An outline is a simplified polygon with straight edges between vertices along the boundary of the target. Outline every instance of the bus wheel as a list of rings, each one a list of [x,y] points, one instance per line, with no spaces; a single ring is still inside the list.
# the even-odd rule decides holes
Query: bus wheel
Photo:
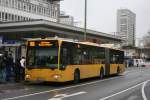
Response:
[[[118,66],[117,71],[117,75],[121,74],[120,73],[120,68]]]
[[[103,79],[104,75],[104,71],[103,68],[101,68],[100,73],[100,79]]]
[[[75,70],[74,75],[74,81],[75,85],[77,83],[79,83],[80,79],[80,74],[79,70]]]

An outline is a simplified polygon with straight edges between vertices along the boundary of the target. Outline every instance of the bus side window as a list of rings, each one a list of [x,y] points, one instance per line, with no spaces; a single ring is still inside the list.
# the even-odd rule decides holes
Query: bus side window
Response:
[[[110,56],[110,63],[113,64],[119,63],[118,62],[118,56],[113,54]]]
[[[65,48],[63,48],[62,51],[62,57],[61,57],[63,65],[64,64],[68,64],[69,63],[68,50]]]

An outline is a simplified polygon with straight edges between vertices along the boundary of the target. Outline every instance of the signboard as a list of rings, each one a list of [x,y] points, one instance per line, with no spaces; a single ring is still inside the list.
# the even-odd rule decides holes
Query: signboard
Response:
[[[53,45],[50,41],[30,41],[28,45],[32,47],[35,46],[45,47],[49,47]]]
[[[52,44],[51,43],[47,41],[48,42],[42,41],[37,45],[42,46],[52,46]]]

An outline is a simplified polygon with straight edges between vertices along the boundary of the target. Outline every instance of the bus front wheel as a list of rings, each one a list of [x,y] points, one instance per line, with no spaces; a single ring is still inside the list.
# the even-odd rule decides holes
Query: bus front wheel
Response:
[[[75,85],[77,83],[79,83],[80,79],[80,74],[79,70],[75,70],[74,75],[74,81]]]

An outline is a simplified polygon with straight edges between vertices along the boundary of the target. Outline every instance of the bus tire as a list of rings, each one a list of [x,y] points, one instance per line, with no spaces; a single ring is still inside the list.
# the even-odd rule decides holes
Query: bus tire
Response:
[[[74,73],[74,79],[73,83],[77,84],[78,83],[80,82],[80,72],[77,68]]]
[[[100,79],[103,79],[104,75],[104,69],[102,67],[100,71],[100,77],[99,75]]]
[[[117,70],[117,75],[121,74],[120,73],[120,67],[118,67]]]

